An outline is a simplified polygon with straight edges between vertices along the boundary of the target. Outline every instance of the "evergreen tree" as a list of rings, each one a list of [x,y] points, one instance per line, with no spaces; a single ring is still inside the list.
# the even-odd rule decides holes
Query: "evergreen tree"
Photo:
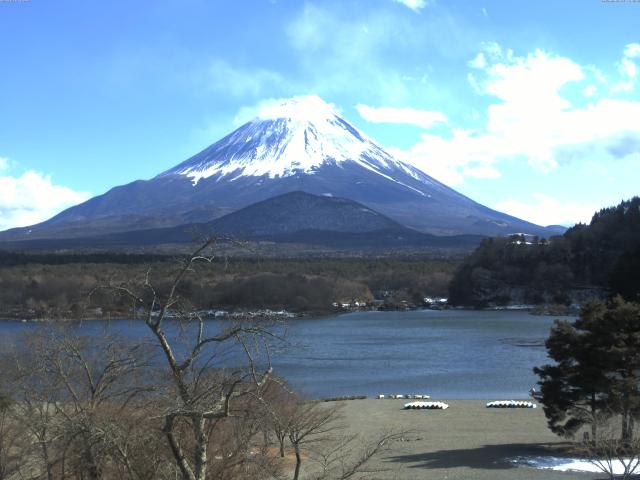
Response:
[[[526,303],[572,303],[572,295],[585,287],[603,292],[610,289],[613,294],[621,294],[627,300],[640,302],[640,216],[640,197],[635,197],[616,206],[597,212],[589,225],[579,224],[569,229],[561,236],[553,237],[544,242],[525,242],[522,236],[499,237],[485,240],[463,263],[457,271],[450,285],[449,300],[451,304],[480,306],[522,301]]]
[[[606,346],[605,354],[607,358],[608,368],[606,372],[609,386],[609,409],[620,415],[621,423],[621,440],[628,443],[632,440],[634,425],[634,420],[640,416],[640,304],[626,302],[620,297],[616,297],[613,301],[611,307],[605,311],[601,320],[597,322],[602,328],[600,334]]]
[[[634,421],[640,414],[640,305],[626,302],[618,296],[609,306],[597,301],[586,304],[574,322],[556,321],[546,344],[549,356],[557,363],[536,368],[534,372],[539,375],[542,397],[541,401],[551,430],[565,436],[571,436],[584,425],[591,425],[592,440],[597,441],[597,424],[604,417],[619,415],[622,423],[621,440],[629,442],[633,434]]]
[[[597,347],[598,336],[590,330],[592,323],[585,320],[599,316],[604,307],[600,302],[592,302],[583,308],[580,319],[573,323],[566,321],[556,321],[545,344],[550,358],[557,364],[534,368],[534,372],[539,375],[542,397],[541,401],[551,430],[559,435],[571,436],[583,426],[590,425],[592,438],[596,438],[599,413],[606,402],[607,392],[607,379],[601,367],[603,360]]]
[[[640,248],[635,249],[637,250],[625,252],[617,261],[611,273],[610,280],[610,287],[613,295],[619,294],[628,301],[640,301]]]

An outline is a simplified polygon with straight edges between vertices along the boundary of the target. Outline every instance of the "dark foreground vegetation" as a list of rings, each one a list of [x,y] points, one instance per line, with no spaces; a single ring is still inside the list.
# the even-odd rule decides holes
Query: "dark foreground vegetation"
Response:
[[[486,239],[464,262],[456,273],[450,286],[449,299],[452,304],[475,306],[507,305],[512,303],[531,304],[581,304],[586,300],[594,297],[619,294],[630,300],[636,299],[640,288],[640,211],[640,198],[636,197],[613,207],[604,209],[596,213],[589,225],[579,224],[570,229],[563,235],[549,239],[520,235]]]
[[[549,356],[555,363],[535,368],[535,373],[540,376],[541,398],[550,429],[555,433],[572,439],[581,431],[583,435],[579,445],[582,452],[612,478],[629,478],[636,471],[640,472],[640,438],[636,424],[640,417],[640,303],[625,302],[621,297],[617,297],[607,304],[601,301],[588,302],[582,309],[577,319],[573,321],[556,321],[546,344]],[[615,477],[610,464],[614,460],[622,462],[625,468],[624,475]]]
[[[151,275],[103,284],[92,294],[119,298],[134,307],[148,331],[148,341],[133,345],[107,331],[99,338],[80,338],[68,330],[44,331],[4,345],[0,367],[0,479],[175,480],[299,478],[304,468],[309,479],[346,479],[354,477],[396,434],[385,432],[356,444],[356,437],[345,434],[339,424],[339,409],[326,403],[301,400],[271,369],[271,351],[286,341],[278,324],[252,320],[216,324],[214,332],[194,309],[184,287],[190,278],[211,274],[212,259],[204,246],[174,267],[163,285],[156,284]]]
[[[393,308],[409,305],[421,305],[424,296],[446,296],[449,281],[457,264],[455,260],[420,258],[322,258],[290,259],[222,258],[214,260],[207,268],[208,274],[186,278],[180,286],[181,294],[189,298],[194,309],[287,309],[294,312],[320,314],[334,311],[333,303],[365,303],[369,308],[374,298],[381,299],[383,307]],[[92,301],[88,303],[88,295],[96,286],[112,283],[143,282],[148,274],[158,286],[166,285],[175,264],[175,257],[155,255],[97,254],[77,255],[0,253],[0,318],[87,318],[131,314],[131,304],[121,298],[96,293]]]

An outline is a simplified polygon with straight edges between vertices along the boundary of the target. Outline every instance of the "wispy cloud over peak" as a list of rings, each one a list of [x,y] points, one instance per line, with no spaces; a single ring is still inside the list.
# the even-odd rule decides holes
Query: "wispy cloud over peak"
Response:
[[[218,92],[237,97],[253,96],[254,97],[262,95],[266,91],[270,91],[281,86],[286,83],[282,75],[276,72],[270,70],[257,68],[243,68],[235,66],[224,60],[219,59],[212,62],[209,70],[208,87],[215,92]]]
[[[436,111],[421,110],[408,107],[403,108],[383,107],[373,107],[359,103],[356,108],[361,117],[369,122],[376,123],[386,123],[414,125],[426,129],[432,127],[434,124],[446,122],[447,118],[443,113]]]
[[[433,3],[433,0],[393,0],[394,2],[402,4],[414,11],[418,12],[429,5]]]
[[[299,95],[286,98],[267,98],[259,101],[255,104],[242,107],[236,115],[233,121],[234,125],[238,126],[255,119],[267,120],[279,118],[291,118],[307,120],[320,119],[333,115],[341,115],[342,113],[339,107],[334,104],[325,101],[317,95],[313,94]]]

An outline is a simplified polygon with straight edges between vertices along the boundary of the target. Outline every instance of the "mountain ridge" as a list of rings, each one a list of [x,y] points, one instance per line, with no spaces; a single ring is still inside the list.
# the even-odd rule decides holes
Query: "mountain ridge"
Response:
[[[245,240],[256,242],[273,242],[283,244],[313,245],[351,251],[360,249],[424,247],[467,250],[477,246],[484,236],[464,235],[445,237],[422,233],[406,227],[363,205],[348,199],[314,195],[299,191],[291,192],[256,203],[208,223],[186,224],[172,227],[145,229],[63,240],[48,239],[37,239],[20,242],[20,246],[35,249],[54,249],[66,246],[96,248],[191,244],[199,237],[216,236],[223,241]]]
[[[332,107],[316,97],[302,97],[276,105],[192,157],[148,180],[138,180],[112,189],[34,226],[0,232],[0,240],[15,241],[41,238],[73,238],[155,228],[166,228],[189,223],[206,223],[247,206],[292,191],[351,199],[409,228],[425,233],[440,235],[474,234],[479,235],[504,235],[520,232],[546,236],[555,232],[483,206],[429,176],[420,170],[395,158],[344,119]]]

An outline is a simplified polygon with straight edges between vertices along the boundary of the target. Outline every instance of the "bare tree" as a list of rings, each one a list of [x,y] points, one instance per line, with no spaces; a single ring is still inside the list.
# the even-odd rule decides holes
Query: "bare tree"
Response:
[[[19,472],[23,466],[22,459],[27,450],[28,443],[17,427],[12,417],[12,413],[13,403],[9,397],[0,390],[0,480],[6,480],[11,478]]]
[[[206,480],[210,467],[210,453],[217,437],[217,426],[223,425],[221,420],[237,416],[236,403],[240,398],[261,398],[263,388],[271,374],[268,340],[274,336],[263,325],[246,322],[237,322],[226,326],[213,333],[208,333],[203,316],[192,308],[187,299],[181,295],[181,285],[187,276],[195,274],[198,266],[210,264],[214,258],[210,252],[217,239],[212,238],[207,240],[187,258],[181,264],[166,288],[157,288],[149,271],[141,285],[111,285],[107,288],[127,297],[137,311],[142,311],[143,320],[161,350],[167,379],[163,396],[167,400],[162,415],[162,430],[176,465],[183,480]],[[218,355],[220,348],[233,342],[245,355],[245,367],[228,369]],[[181,339],[170,329],[179,325],[185,333]],[[257,355],[264,355],[262,370],[258,366]]]
[[[246,319],[230,322],[209,322],[189,303],[189,289],[183,289],[183,282],[190,276],[198,277],[214,258],[207,252],[216,242],[210,239],[179,265],[172,279],[154,279],[150,270],[141,281],[101,287],[120,296],[141,316],[148,333],[147,338],[135,344],[105,332],[99,339],[81,337],[70,331],[54,330],[25,338],[3,362],[3,377],[11,379],[17,401],[13,405],[0,408],[0,480],[14,474],[18,464],[31,480],[75,479],[92,480],[116,478],[126,480],[206,480],[269,479],[281,477],[282,461],[269,451],[269,429],[276,437],[280,453],[283,457],[288,441],[296,456],[294,479],[300,478],[303,459],[308,456],[321,466],[317,479],[347,479],[365,470],[367,462],[385,448],[393,436],[385,435],[357,451],[352,448],[356,437],[342,436],[338,406],[300,400],[281,380],[273,378],[270,359],[271,341],[281,341],[274,333],[274,325]]]
[[[342,404],[331,404],[323,402],[301,400],[282,383],[275,386],[276,393],[270,392],[267,408],[271,428],[276,437],[282,457],[286,439],[295,453],[295,466],[292,479],[297,480],[301,477],[303,459],[307,458],[315,465],[306,475],[312,480],[346,480],[358,474],[380,472],[380,469],[368,469],[369,461],[389,447],[392,442],[401,437],[408,432],[383,432],[370,441],[363,443],[358,435],[345,433],[345,427],[341,421]]]
[[[148,431],[150,424],[140,421],[153,389],[142,373],[146,369],[144,348],[139,345],[131,345],[119,338],[105,334],[94,344],[90,339],[79,337],[68,331],[52,330],[43,334],[31,333],[4,358],[4,374],[12,379],[16,400],[12,413],[22,435],[32,446],[31,450],[23,455],[23,463],[28,463],[31,478],[62,479],[72,476],[89,479],[104,478],[119,470],[125,472],[117,477],[140,480],[155,476],[141,473],[140,462],[134,463],[131,444],[140,439],[140,432],[148,432],[143,449],[151,452],[152,438],[159,436],[159,427],[153,433]],[[136,447],[142,446],[139,440]]]
[[[55,480],[54,471],[59,460],[56,443],[60,438],[57,417],[57,403],[60,399],[57,379],[49,375],[43,361],[42,350],[38,347],[46,346],[39,335],[33,335],[29,341],[29,346],[13,346],[12,350],[3,358],[3,371],[6,378],[10,379],[16,397],[20,400],[15,402],[12,413],[24,436],[31,438],[32,447],[24,457],[32,460],[32,469],[41,473],[40,477],[49,480]]]
[[[367,442],[361,442],[358,435],[342,435],[319,448],[310,450],[311,460],[320,466],[320,471],[312,476],[313,480],[346,480],[353,477],[357,474],[364,474],[379,473],[385,470],[379,468],[369,469],[368,465],[371,460],[389,448],[392,442],[397,440],[408,432],[382,432],[374,440]]]
[[[337,421],[339,417],[340,405],[334,405],[330,406],[319,402],[300,402],[292,412],[290,418],[288,429],[288,438],[294,450],[296,462],[293,476],[293,480],[298,480],[302,463],[302,448],[322,441],[326,441],[330,434],[341,428]]]
[[[627,432],[627,439],[622,439],[620,433],[613,423],[616,419],[612,414],[601,417],[599,421],[597,439],[586,439],[580,446],[580,451],[588,460],[611,479],[628,480],[635,477],[636,472],[640,472],[640,439],[633,431]]]
[[[140,345],[129,345],[116,337],[103,336],[97,345],[89,339],[70,335],[62,335],[54,344],[43,350],[44,360],[48,373],[60,383],[62,401],[56,404],[66,448],[64,457],[66,464],[90,480],[99,480],[102,476],[102,471],[115,461],[121,460],[126,464],[127,460],[116,447],[122,443],[120,419],[128,415],[133,409],[139,407],[135,400],[154,387],[144,383],[142,372],[146,370],[145,356]]]
[[[266,431],[265,434],[267,437],[271,434],[276,438],[280,459],[285,457],[285,448],[289,435],[290,430],[301,400],[288,385],[285,379],[277,378],[272,378],[267,384],[264,392],[262,408],[263,412],[263,427]],[[264,443],[268,443],[268,439]]]

